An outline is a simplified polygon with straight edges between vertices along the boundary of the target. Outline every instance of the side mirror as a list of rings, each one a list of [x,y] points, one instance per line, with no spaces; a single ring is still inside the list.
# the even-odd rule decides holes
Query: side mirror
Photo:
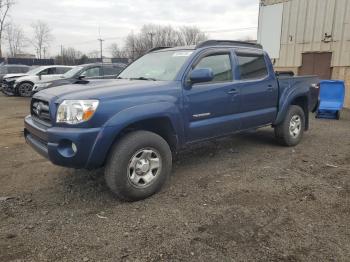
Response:
[[[197,83],[209,82],[213,80],[214,78],[214,74],[211,68],[203,68],[201,69],[194,69],[190,74],[190,78],[189,78],[192,84]]]
[[[83,75],[79,75],[81,76],[78,76],[78,80],[82,80],[87,76]]]

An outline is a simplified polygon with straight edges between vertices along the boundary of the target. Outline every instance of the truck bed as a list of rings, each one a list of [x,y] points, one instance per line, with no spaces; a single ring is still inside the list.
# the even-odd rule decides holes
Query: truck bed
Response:
[[[309,111],[310,111],[314,112],[318,105],[319,97],[319,78],[320,77],[311,75],[309,76],[289,76],[285,74],[282,75],[278,76],[277,77],[279,85],[280,98],[284,95],[288,95],[290,93],[288,89],[292,88],[296,90],[301,89],[309,88]],[[281,100],[279,101],[283,101],[283,99]]]

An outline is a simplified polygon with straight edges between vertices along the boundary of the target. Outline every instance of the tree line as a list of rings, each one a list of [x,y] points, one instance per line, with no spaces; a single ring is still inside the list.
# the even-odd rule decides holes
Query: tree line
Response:
[[[7,22],[9,11],[15,4],[15,0],[0,0],[0,57],[3,57],[3,42],[6,41],[8,48],[9,56],[14,57],[22,52],[25,47],[32,45],[36,51],[37,58],[42,58],[46,56],[50,43],[53,38],[49,26],[44,22],[39,20],[31,24],[32,30],[32,38],[27,38],[24,33],[23,29],[18,25],[12,22]]]
[[[135,34],[132,32],[126,37],[125,44],[124,48],[119,48],[117,44],[110,45],[112,55],[120,57],[125,57],[129,58],[133,60],[143,55],[147,51],[155,47],[171,47],[176,46],[195,45],[202,41],[207,40],[207,35],[203,32],[196,26],[183,26],[177,29],[169,25],[165,26],[152,24],[149,24],[142,27],[139,33]]]
[[[168,47],[190,45],[194,45],[205,40],[209,37],[196,26],[183,26],[176,29],[170,25],[145,24],[138,33],[130,32],[125,39],[124,46],[120,46],[116,43],[110,43],[106,48],[113,58],[126,58],[130,60],[134,60],[141,56],[150,49],[156,47]],[[54,38],[47,23],[39,20],[31,24],[32,34],[31,38],[26,37],[22,28],[18,25],[12,22],[6,22],[7,14],[14,4],[14,0],[0,0],[0,57],[3,57],[3,41],[7,44],[9,56],[14,57],[19,54],[21,54],[26,47],[31,46],[35,49],[37,58],[47,58],[50,45]],[[65,48],[61,47],[60,54],[54,57],[57,62],[61,64],[66,64],[73,65],[85,63],[90,58],[100,58],[100,51],[94,50],[86,54],[73,47],[69,47]]]

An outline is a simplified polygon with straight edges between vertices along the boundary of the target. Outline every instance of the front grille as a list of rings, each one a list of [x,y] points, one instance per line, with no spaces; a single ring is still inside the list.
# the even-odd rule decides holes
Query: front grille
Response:
[[[31,102],[31,114],[34,120],[36,120],[43,123],[47,125],[51,125],[51,120],[49,107],[49,103],[46,101],[33,98]]]
[[[3,80],[2,83],[2,87],[4,91],[13,93],[14,91],[14,82],[15,82],[14,80],[12,81]]]

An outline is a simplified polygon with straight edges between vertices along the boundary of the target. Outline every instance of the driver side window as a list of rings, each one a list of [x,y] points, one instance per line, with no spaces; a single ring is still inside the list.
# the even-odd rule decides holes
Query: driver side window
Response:
[[[82,72],[81,76],[90,77],[99,77],[100,75],[100,67],[94,67],[90,68],[86,70],[83,72]]]
[[[231,62],[229,53],[221,53],[219,54],[212,54],[201,59],[198,64],[193,68],[195,69],[211,68],[215,76],[211,82],[223,82],[232,81],[233,79]]]

